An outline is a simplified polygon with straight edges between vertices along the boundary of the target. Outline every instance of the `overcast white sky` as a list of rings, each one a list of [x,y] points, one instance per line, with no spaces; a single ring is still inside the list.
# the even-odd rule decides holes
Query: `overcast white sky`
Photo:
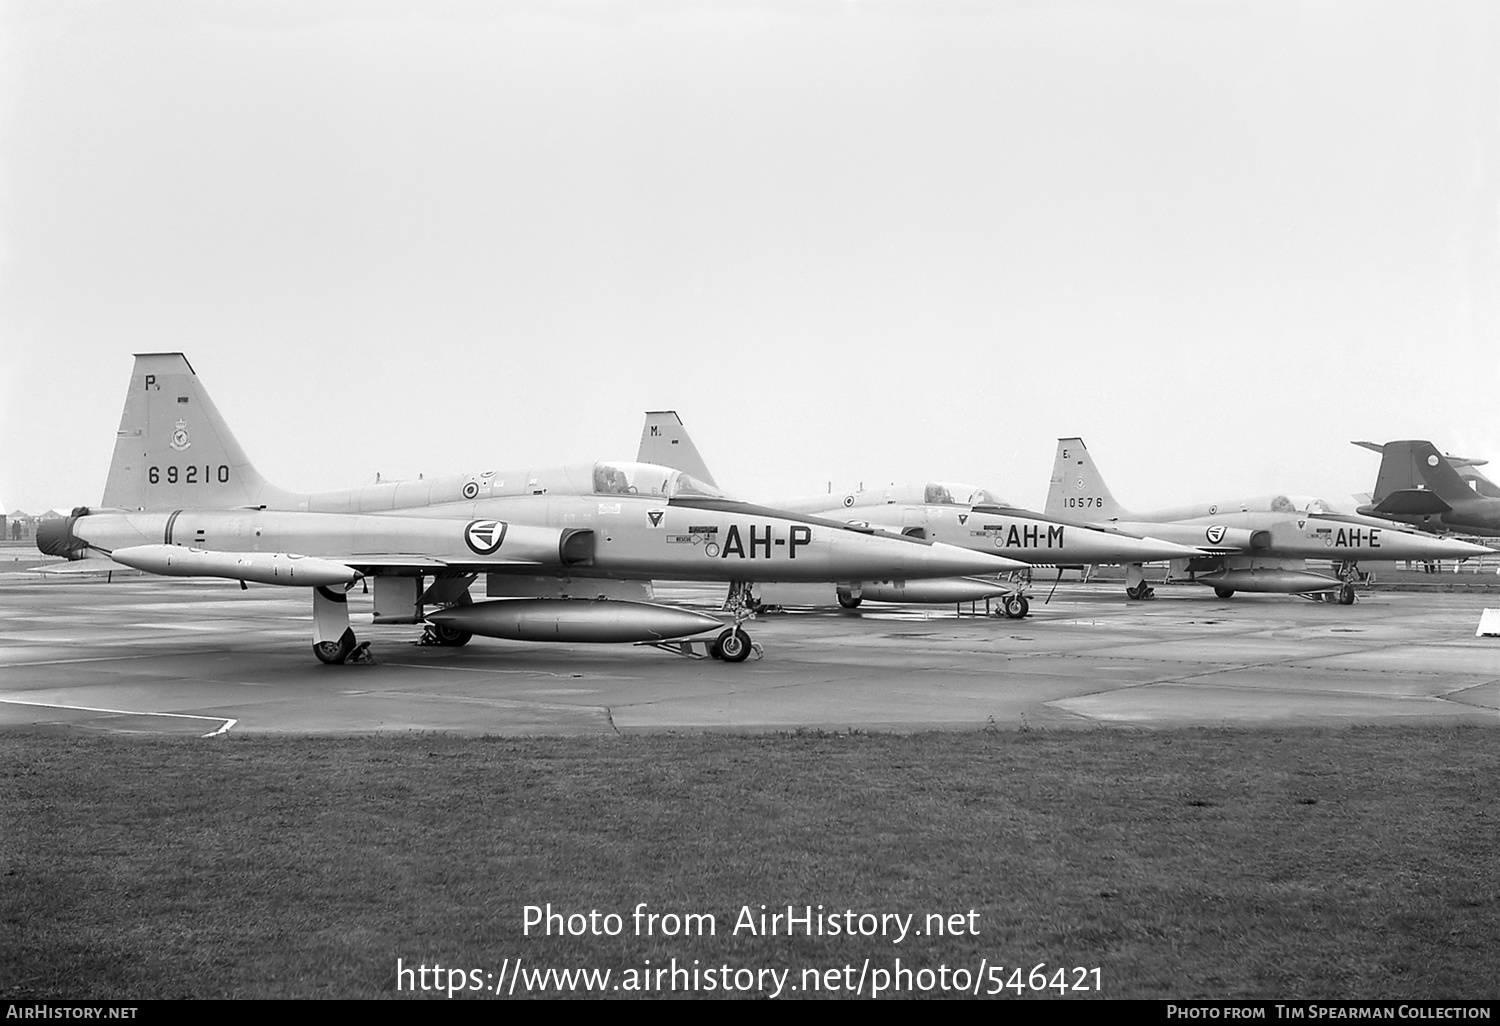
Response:
[[[385,477],[633,457],[644,409],[677,408],[722,485],[747,498],[934,477],[983,484],[1022,504],[1041,506],[1057,435],[1082,434],[1121,501],[1140,508],[1285,490],[1340,499],[1371,488],[1378,460],[1348,440],[1430,436],[1442,449],[1500,460],[1500,25],[1493,2],[975,2],[455,3],[0,0],[0,504],[27,511],[99,502],[134,351],[184,350],[262,473],[285,487],[328,489]]]

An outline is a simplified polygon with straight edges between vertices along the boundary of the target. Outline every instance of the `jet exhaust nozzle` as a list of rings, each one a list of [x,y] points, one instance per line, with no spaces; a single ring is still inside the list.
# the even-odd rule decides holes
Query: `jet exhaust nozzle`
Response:
[[[35,537],[37,548],[44,554],[61,557],[70,560],[80,560],[89,557],[89,545],[75,536],[73,530],[79,516],[86,515],[87,509],[80,512],[76,510],[74,514],[60,519],[44,520],[38,524]]]

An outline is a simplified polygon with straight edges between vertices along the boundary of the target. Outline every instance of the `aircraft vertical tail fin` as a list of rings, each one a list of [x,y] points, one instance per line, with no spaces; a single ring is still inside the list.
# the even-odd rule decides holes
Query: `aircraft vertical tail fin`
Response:
[[[1413,441],[1396,441],[1377,446],[1369,443],[1355,443],[1382,453],[1382,457],[1372,498],[1373,503],[1378,503],[1394,492],[1424,488],[1425,483],[1417,467],[1417,458],[1412,449]]]
[[[1102,478],[1081,438],[1059,438],[1045,508],[1047,515],[1076,519],[1093,520],[1128,519],[1130,514],[1116,502]]]
[[[101,505],[130,510],[167,510],[210,507],[228,508],[261,505],[271,494],[281,494],[261,477],[244,453],[182,353],[137,354]]]
[[[1387,443],[1377,483],[1377,491],[1385,477],[1387,461],[1392,459],[1392,450],[1407,454],[1408,465],[1415,470],[1419,483],[1447,502],[1471,500],[1476,494],[1449,461],[1436,448],[1430,441],[1413,440]]]
[[[688,434],[676,411],[647,411],[637,458],[640,462],[660,465],[684,472],[712,487],[718,486]]]

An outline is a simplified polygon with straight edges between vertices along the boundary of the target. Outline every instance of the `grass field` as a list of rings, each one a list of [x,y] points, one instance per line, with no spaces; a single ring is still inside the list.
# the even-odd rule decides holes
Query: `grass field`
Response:
[[[1135,731],[497,739],[444,736],[164,738],[0,733],[0,997],[394,997],[397,962],[504,975],[508,966],[611,969],[611,987],[648,966],[789,971],[783,996],[805,996],[803,970],[877,970],[961,968],[985,990],[1035,966],[1097,969],[1103,997],[1500,998],[1500,839],[1496,811],[1499,733],[1482,729],[1378,728],[1274,733],[1224,730]],[[963,914],[957,936],[764,936],[732,932],[739,914],[823,904],[825,912],[916,914]],[[619,936],[523,934],[524,907],[550,905],[556,913],[619,913]],[[713,915],[713,936],[639,936],[630,913],[644,901],[648,912]]]

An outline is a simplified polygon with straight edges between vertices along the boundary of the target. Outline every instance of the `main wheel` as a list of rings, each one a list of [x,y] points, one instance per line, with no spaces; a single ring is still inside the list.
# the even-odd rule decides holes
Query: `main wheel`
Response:
[[[1025,615],[1024,599],[1019,594],[1006,595],[1002,602],[1002,610],[1006,618],[1019,619]]]
[[[843,587],[839,587],[836,592],[839,605],[846,609],[855,609],[862,603],[862,597],[854,596],[850,590]]]
[[[472,633],[444,624],[433,624],[433,636],[438,645],[456,647],[466,645],[473,637]]]
[[[1235,593],[1234,589],[1225,587],[1214,587],[1214,593],[1221,599],[1230,599]]]
[[[1142,600],[1145,596],[1145,591],[1146,585],[1143,583],[1135,587],[1127,587],[1126,590],[1127,597],[1133,600]]]
[[[320,662],[331,665],[343,664],[356,646],[356,638],[351,628],[347,628],[337,641],[315,642],[312,647],[315,656]]]
[[[1354,604],[1356,597],[1355,589],[1353,584],[1346,581],[1340,589],[1338,595],[1338,602],[1342,605],[1350,605]]]
[[[720,658],[725,662],[734,663],[744,661],[749,655],[751,648],[750,640],[747,634],[740,628],[731,628],[724,631],[719,637],[716,643]]]

